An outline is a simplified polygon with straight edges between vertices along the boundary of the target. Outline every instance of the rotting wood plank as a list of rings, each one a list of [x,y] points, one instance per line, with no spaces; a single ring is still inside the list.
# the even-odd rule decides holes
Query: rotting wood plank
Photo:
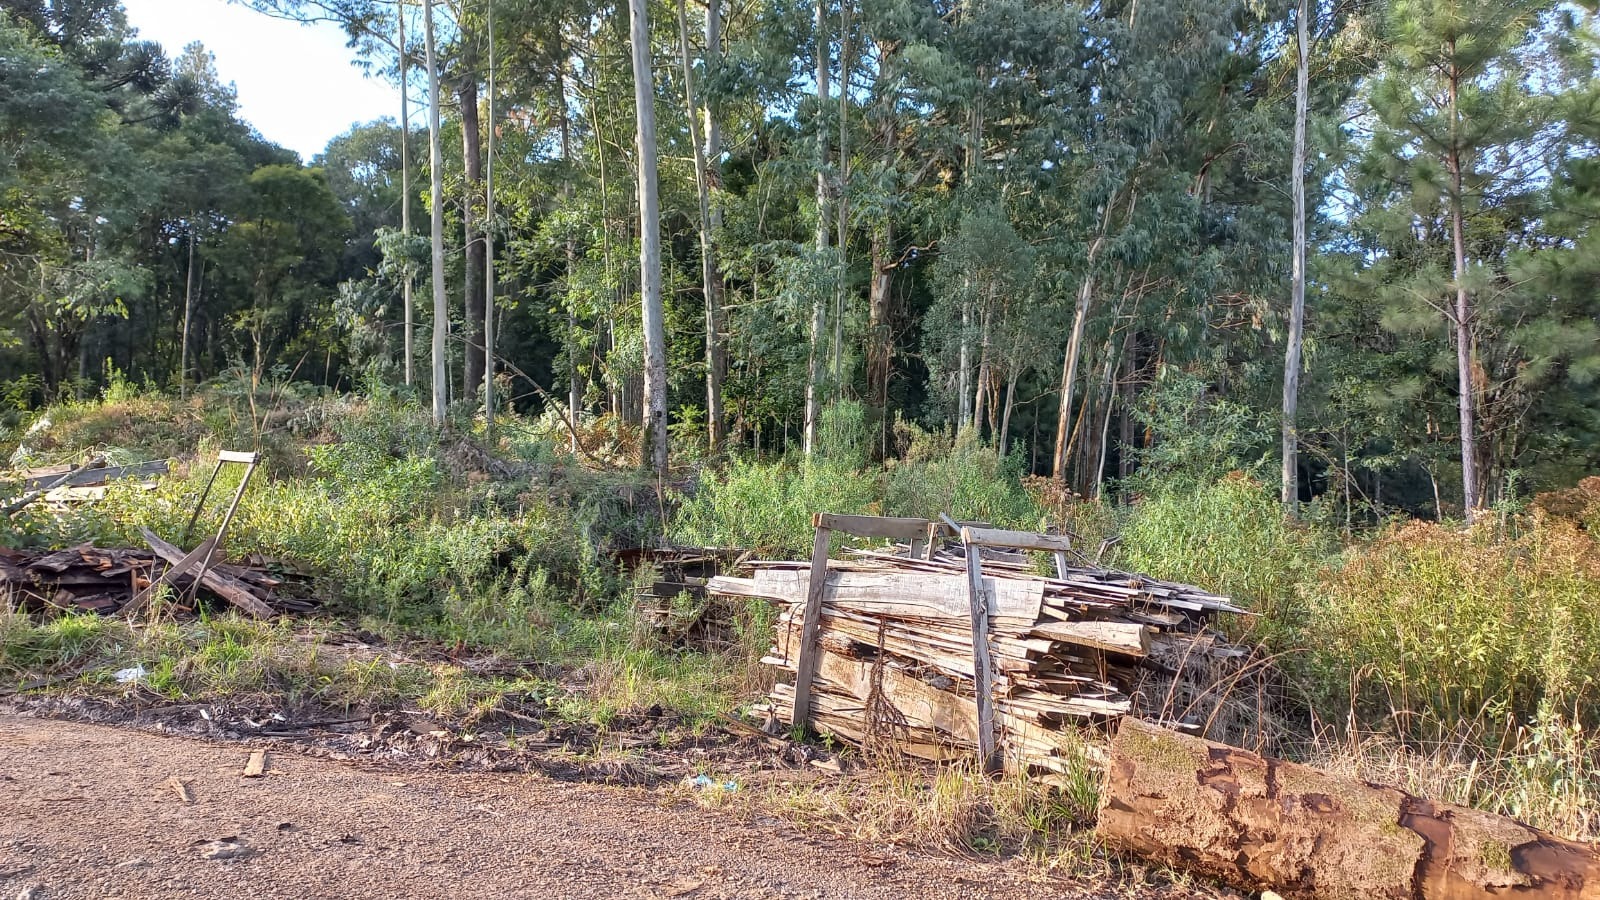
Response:
[[[258,778],[264,776],[267,763],[267,754],[265,750],[253,750],[250,755],[243,772],[243,778]]]
[[[201,585],[252,616],[267,618],[274,615],[274,610],[239,581],[209,568],[199,574],[199,580]],[[184,555],[179,548],[166,542],[147,529],[143,529],[142,533],[148,543],[158,556],[177,566],[195,554]],[[214,549],[215,540],[210,538],[202,547],[210,543]],[[181,577],[186,573],[180,572],[173,577]]]
[[[1110,846],[1223,881],[1252,892],[1267,886],[1290,898],[1439,900],[1503,897],[1591,900],[1600,897],[1600,847],[1564,841],[1514,820],[1473,809],[1429,801],[1404,792],[1188,736],[1138,720],[1125,719],[1112,745],[1111,764],[1102,797],[1098,833]]]
[[[1029,633],[1035,636],[1077,645],[1141,657],[1149,654],[1151,640],[1148,627],[1139,624],[1103,621],[1070,621],[1042,623],[1035,626]]]

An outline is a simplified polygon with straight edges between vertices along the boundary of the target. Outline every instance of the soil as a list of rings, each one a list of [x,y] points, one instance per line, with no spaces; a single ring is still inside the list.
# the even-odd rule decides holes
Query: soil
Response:
[[[1178,890],[1048,880],[1027,860],[977,861],[804,833],[780,820],[739,811],[703,808],[681,790],[594,783],[561,771],[445,771],[436,765],[395,766],[375,759],[340,760],[314,742],[223,741],[0,712],[0,897],[50,898],[564,897],[807,898],[1048,898],[1184,895]],[[242,777],[250,750],[269,746],[265,777]]]

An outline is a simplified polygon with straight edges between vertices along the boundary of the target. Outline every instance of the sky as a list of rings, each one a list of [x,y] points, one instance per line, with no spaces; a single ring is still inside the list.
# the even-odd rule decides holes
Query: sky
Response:
[[[358,123],[385,117],[398,118],[399,99],[395,87],[378,78],[367,78],[351,63],[356,57],[341,29],[330,23],[306,25],[275,19],[224,0],[123,0],[129,22],[144,39],[161,42],[170,58],[177,56],[188,43],[199,40],[213,53],[221,80],[236,85],[240,116],[255,126],[266,138],[298,152],[306,162],[323,150],[329,140]]]

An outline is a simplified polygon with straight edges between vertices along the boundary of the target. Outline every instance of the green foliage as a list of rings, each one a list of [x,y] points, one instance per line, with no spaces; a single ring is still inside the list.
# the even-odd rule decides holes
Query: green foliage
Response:
[[[961,521],[983,521],[1002,528],[1038,529],[1043,519],[1042,512],[1020,481],[1026,463],[1019,452],[1003,458],[994,448],[984,445],[970,428],[952,437],[948,432],[913,432],[912,444],[905,458],[888,464],[885,508],[889,514],[935,519],[944,512]]]
[[[674,522],[673,539],[688,545],[741,547],[755,549],[765,555],[806,558],[812,546],[811,517],[819,511],[863,515],[881,508],[882,489],[879,475],[824,460],[798,461],[786,459],[771,463],[754,460],[735,460],[718,476],[702,480],[695,494],[684,502]]]
[[[1163,486],[1147,482],[1154,490],[1133,505],[1122,528],[1116,563],[1121,568],[1202,586],[1238,599],[1261,617],[1237,625],[1282,650],[1298,642],[1306,616],[1300,593],[1308,572],[1315,570],[1330,549],[1330,540],[1313,528],[1288,522],[1272,491],[1249,477],[1232,475],[1201,485],[1185,477]]]
[[[1310,643],[1324,689],[1370,718],[1399,712],[1399,726],[1411,736],[1428,737],[1467,722],[1482,725],[1485,740],[1496,741],[1506,728],[1534,720],[1566,719],[1593,728],[1600,723],[1590,702],[1600,670],[1600,615],[1584,599],[1600,588],[1600,545],[1573,524],[1536,514],[1519,521],[1515,533],[1501,534],[1486,526],[1464,532],[1425,523],[1404,524],[1349,553],[1307,587],[1308,613],[1315,630]]]

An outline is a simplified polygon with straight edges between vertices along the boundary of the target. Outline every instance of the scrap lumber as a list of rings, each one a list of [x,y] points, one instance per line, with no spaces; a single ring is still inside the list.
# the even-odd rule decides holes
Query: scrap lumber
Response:
[[[265,750],[255,750],[251,752],[242,775],[246,778],[258,778],[265,775],[267,760],[267,755]]]
[[[1194,587],[1064,560],[1069,538],[957,525],[944,529],[974,542],[942,548],[906,539],[890,549],[852,550],[846,559],[830,559],[835,525],[877,537],[911,535],[917,528],[898,519],[881,528],[867,517],[818,516],[813,560],[753,562],[751,578],[714,577],[705,582],[708,593],[769,600],[780,607],[773,647],[762,661],[785,672],[761,709],[775,722],[809,724],[852,742],[887,741],[908,755],[939,761],[978,753],[985,763],[1029,770],[1061,770],[1064,746],[1077,746],[1072,726],[1105,724],[1136,711],[1201,731],[1249,662],[1250,652],[1230,645],[1210,624],[1219,612],[1244,612],[1227,598]]]
[[[270,617],[275,613],[271,607],[252,593],[244,583],[213,568],[201,569],[198,576],[200,584],[250,615],[258,617]],[[191,559],[194,554],[186,555],[179,548],[164,541],[148,529],[141,529],[142,535],[153,551],[161,558],[179,570],[192,565],[199,560]]]
[[[171,565],[171,558],[143,548],[104,548],[84,544],[59,551],[26,551],[0,547],[0,595],[16,608],[36,612],[66,610],[107,615],[134,613],[133,601],[163,577],[162,570]],[[179,594],[203,604],[245,604],[254,616],[309,612],[317,605],[306,598],[312,589],[308,577],[289,570],[279,561],[254,556],[229,564],[214,563],[207,577],[196,584],[193,573],[174,576],[169,580]]]
[[[1564,841],[1509,818],[1416,797],[1394,788],[1374,785],[1196,738],[1128,718],[1112,743],[1110,765],[1099,816],[1099,835],[1111,845],[1169,866],[1185,868],[1250,891],[1270,888],[1285,896],[1339,900],[1460,900],[1506,896],[1592,900],[1600,897],[1600,847]]]

